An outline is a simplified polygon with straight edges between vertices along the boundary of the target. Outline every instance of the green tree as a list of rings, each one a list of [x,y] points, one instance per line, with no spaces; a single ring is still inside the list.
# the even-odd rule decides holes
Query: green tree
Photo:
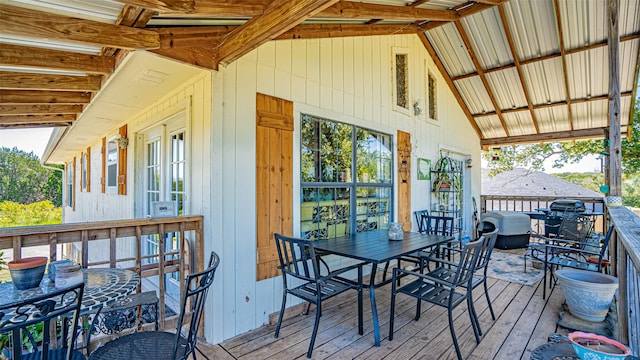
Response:
[[[559,155],[552,167],[559,168],[568,163],[577,163],[586,156],[593,154],[597,155],[604,151],[604,145],[602,140],[583,140],[581,141],[539,144],[517,145],[513,147],[504,147],[499,150],[489,151],[482,156],[489,161],[490,175],[511,170],[517,167],[523,167],[539,171],[544,171],[543,162],[554,155]],[[635,104],[631,129],[631,138],[623,137],[621,144],[623,174],[628,175],[640,172],[640,101]]]
[[[50,200],[56,206],[61,206],[62,198],[62,173],[43,167],[40,163],[39,159],[33,152],[27,153],[14,147],[12,150],[3,146],[0,150],[0,202],[5,201],[10,201],[23,204],[27,204],[46,200]]]

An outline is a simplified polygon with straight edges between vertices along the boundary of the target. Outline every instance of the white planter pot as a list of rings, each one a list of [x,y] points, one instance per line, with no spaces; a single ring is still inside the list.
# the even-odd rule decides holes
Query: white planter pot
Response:
[[[596,272],[573,269],[562,269],[555,272],[565,297],[570,312],[575,316],[581,319],[593,322],[600,322],[604,320],[607,314],[614,295],[618,287],[618,279],[612,276]]]

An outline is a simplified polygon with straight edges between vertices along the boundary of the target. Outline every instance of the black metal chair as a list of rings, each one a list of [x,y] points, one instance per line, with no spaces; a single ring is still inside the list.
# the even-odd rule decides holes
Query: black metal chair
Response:
[[[484,291],[492,319],[496,319],[489,294],[486,280],[487,276],[488,266],[497,238],[499,229],[493,221],[484,220],[479,224],[478,229],[482,234],[480,238],[483,242],[478,262],[474,270],[474,274],[469,287],[467,283],[460,285],[468,290],[469,308],[475,318],[479,335],[482,335],[482,333],[472,297],[472,290],[482,284],[484,285]],[[453,278],[457,269],[455,266],[442,266],[427,273],[427,275],[445,280]],[[432,256],[427,257],[427,260],[436,262],[442,265],[452,265],[447,259]],[[459,252],[458,248],[449,250],[455,253]],[[485,232],[490,229],[492,230]]]
[[[215,272],[221,261],[215,252],[211,252],[209,264],[204,271],[186,275],[184,291],[181,297],[181,309],[175,333],[162,331],[150,331],[138,332],[120,337],[103,345],[90,354],[89,360],[117,359],[160,359],[183,360],[191,356],[196,360],[197,335],[203,315],[203,310],[209,289],[214,279]],[[187,316],[190,316],[188,332],[183,335],[182,329],[183,325],[187,325]]]
[[[471,283],[474,271],[477,265],[483,248],[484,238],[482,237],[476,241],[464,244],[460,253],[460,258],[455,267],[455,271],[452,277],[445,279],[398,268],[394,268],[392,282],[392,292],[390,314],[390,321],[389,340],[393,341],[394,329],[394,319],[396,294],[401,293],[417,299],[415,320],[419,321],[421,310],[421,302],[425,301],[435,305],[447,308],[448,312],[449,327],[458,359],[462,359],[462,357],[453,325],[453,309],[465,301],[469,307],[470,302],[469,298]],[[480,341],[476,320],[470,306],[469,314],[476,341]],[[409,279],[415,278],[398,288],[396,280],[404,276]],[[455,291],[461,289],[465,291]],[[464,283],[467,287],[465,290]]]
[[[427,210],[419,210],[414,212],[414,214],[417,224],[418,228],[418,232],[422,233],[426,233],[427,229],[426,224],[426,219],[429,215],[429,211]]]
[[[545,264],[544,269],[545,289],[543,289],[543,298],[546,298],[547,268],[551,273],[549,284],[549,288],[555,283],[553,273],[553,267],[565,267],[598,272],[602,271],[602,266],[610,240],[614,230],[613,224],[611,224],[602,242],[602,243],[593,244],[583,241],[578,242],[569,240],[559,239],[555,239],[553,243],[545,244]]]
[[[53,292],[49,294],[26,300],[18,305],[7,305],[0,308],[0,333],[9,335],[9,340],[12,344],[10,358],[16,360],[29,359],[56,360],[54,359],[80,360],[86,358],[81,352],[75,349],[77,332],[68,330],[64,325],[65,317],[71,319],[71,329],[75,329],[78,322],[84,288],[84,282],[76,285]],[[61,347],[55,348],[58,341],[58,331],[62,334]],[[35,334],[40,330],[42,334]]]
[[[286,305],[287,295],[292,295],[312,304],[316,305],[316,315],[309,346],[306,357],[311,357],[318,329],[321,312],[321,305],[323,301],[354,288],[358,293],[358,325],[359,334],[363,335],[363,323],[362,316],[363,312],[362,293],[362,264],[357,264],[330,272],[326,275],[321,275],[319,263],[312,241],[284,236],[280,234],[274,234],[280,264],[279,268],[282,272],[283,284],[283,293],[281,309],[275,331],[275,337],[278,338]],[[357,268],[357,283],[340,276],[347,272]],[[295,286],[291,286],[288,281],[288,276],[298,280]]]
[[[140,329],[143,323],[155,323],[155,330],[158,330],[158,304],[159,300],[155,291],[149,291],[145,292],[132,294],[102,310],[97,315],[97,320],[95,326],[100,332],[110,335],[116,334],[131,328]]]

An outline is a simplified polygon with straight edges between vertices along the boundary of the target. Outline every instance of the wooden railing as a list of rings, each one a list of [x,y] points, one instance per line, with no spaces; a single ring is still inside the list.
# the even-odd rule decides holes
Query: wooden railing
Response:
[[[482,195],[480,204],[482,214],[489,211],[515,211],[532,212],[539,208],[548,208],[552,202],[562,197],[534,197],[512,196],[486,196]],[[600,197],[571,197],[571,199],[581,200],[585,205],[587,211],[596,212],[605,212],[604,198]],[[594,230],[599,233],[604,233],[606,226],[606,217],[595,217]],[[533,219],[532,226],[538,226],[537,221]]]
[[[142,279],[153,276],[158,276],[159,303],[159,319],[162,327],[165,322],[165,280],[165,275],[178,272],[181,294],[184,290],[184,280],[187,273],[203,270],[203,216],[183,216],[181,217],[136,219],[26,227],[6,228],[0,230],[0,251],[13,251],[13,259],[22,258],[22,249],[37,246],[48,246],[50,261],[68,258],[78,261],[84,268],[93,267],[116,267],[135,271]],[[157,253],[142,255],[143,241],[151,237],[157,241]],[[165,251],[165,239],[170,236],[179,243],[176,251]],[[63,254],[58,254],[59,244],[62,250]],[[137,292],[141,291],[140,283]]]
[[[608,222],[612,222],[614,226],[614,233],[609,245],[609,257],[611,261],[611,273],[619,279],[619,293],[617,297],[618,325],[617,332],[619,340],[630,346],[633,354],[640,354],[640,217],[625,207],[607,207],[604,203],[602,198],[571,198],[583,201],[589,211],[606,213],[603,219],[596,222],[595,231],[604,233]],[[513,211],[533,211],[537,208],[548,208],[550,203],[559,197],[526,197],[504,196],[482,196],[481,203],[481,212],[498,210]]]
[[[629,345],[634,355],[640,354],[640,217],[625,207],[609,207],[608,211],[615,228],[615,238],[611,240],[610,253],[616,256],[611,256],[613,273],[618,277],[619,282],[618,311],[620,337],[621,341]]]

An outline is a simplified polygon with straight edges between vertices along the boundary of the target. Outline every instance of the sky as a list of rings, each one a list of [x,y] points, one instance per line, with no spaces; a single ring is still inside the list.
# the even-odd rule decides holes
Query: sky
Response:
[[[10,129],[0,130],[0,147],[6,147],[11,148],[15,147],[26,152],[34,152],[41,159],[53,129],[51,128],[32,128],[30,129]]]
[[[40,158],[41,158],[49,139],[52,129],[50,128],[34,128],[30,129],[0,130],[0,147],[6,147],[13,148],[14,146],[21,150],[28,152],[32,151]],[[557,169],[552,167],[553,158],[545,162],[545,173],[571,172],[590,172],[599,171],[600,167],[600,160],[595,156],[590,156],[576,164],[566,164],[562,169]]]

